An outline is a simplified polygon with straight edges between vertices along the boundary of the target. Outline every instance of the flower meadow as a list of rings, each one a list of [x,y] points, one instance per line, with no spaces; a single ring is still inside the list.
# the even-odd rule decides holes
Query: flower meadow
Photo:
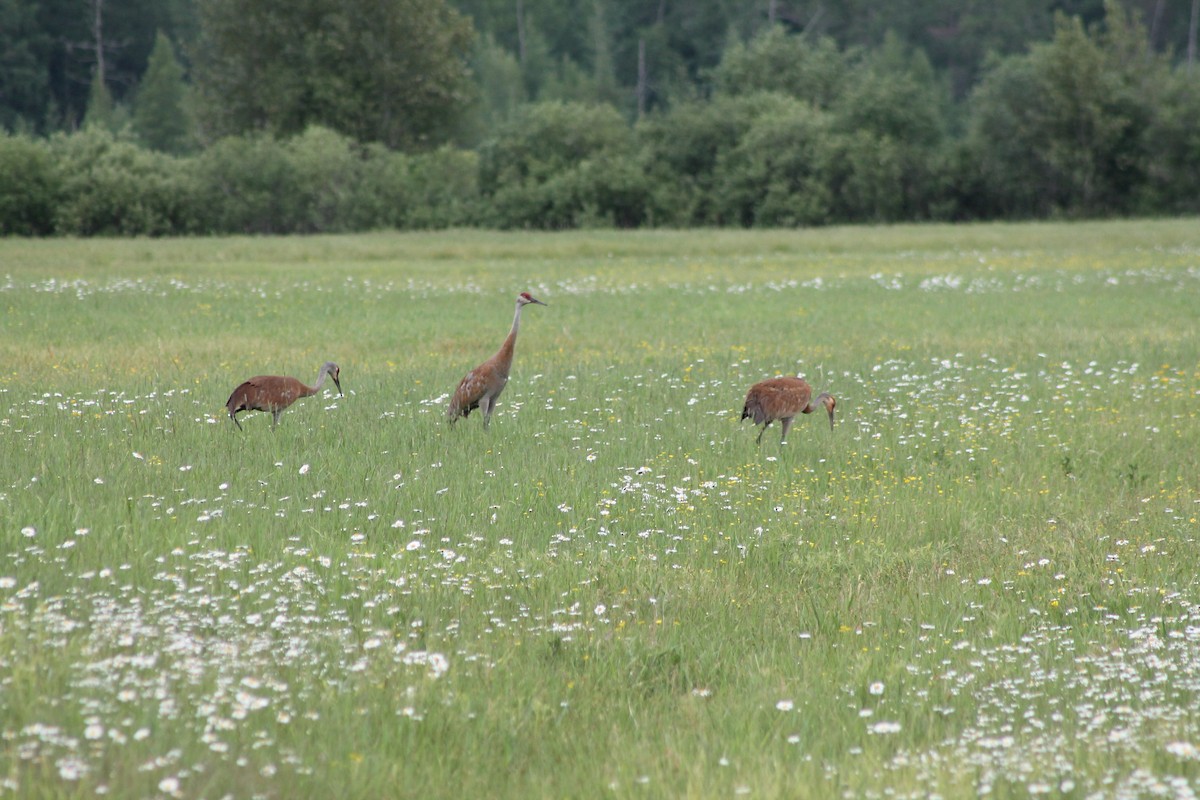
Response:
[[[375,235],[302,238],[0,242],[0,309],[0,797],[932,797],[1193,798],[1200,787],[1200,226],[1189,220],[801,231]],[[746,389],[758,379],[796,373],[839,398],[835,430],[819,415],[798,419],[786,445],[738,420]],[[524,310],[512,377],[488,431],[475,416],[449,427],[443,410],[458,379],[499,347],[524,289],[550,304]],[[229,391],[250,374],[289,374],[311,383],[323,360],[339,362],[343,388],[296,402],[272,432],[269,414],[248,413],[239,433],[222,408]]]

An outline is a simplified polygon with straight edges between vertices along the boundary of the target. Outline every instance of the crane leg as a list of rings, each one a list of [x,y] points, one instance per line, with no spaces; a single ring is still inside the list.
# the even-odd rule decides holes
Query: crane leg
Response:
[[[479,401],[479,408],[483,415],[483,425],[486,430],[488,428],[493,408],[493,402],[491,398],[486,396]]]
[[[766,421],[762,426],[756,440],[756,444],[761,444],[762,437],[770,423],[770,421]]]
[[[781,420],[782,429],[781,444],[785,444],[787,436],[793,420],[790,416]]]
[[[278,424],[281,415],[281,411],[277,410],[272,411],[273,419],[272,430],[275,430]]]
[[[230,417],[241,432],[243,429],[238,420],[235,413],[230,413]]]

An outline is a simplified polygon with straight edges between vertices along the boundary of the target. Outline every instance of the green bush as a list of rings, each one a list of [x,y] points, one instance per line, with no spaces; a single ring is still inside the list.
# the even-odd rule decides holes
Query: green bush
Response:
[[[394,152],[377,145],[362,147],[349,138],[325,128],[311,127],[299,136],[280,141],[264,135],[224,138],[199,156],[197,172],[205,200],[207,229],[213,232],[270,233],[274,234],[341,232],[389,228],[436,228],[471,224],[477,216],[478,183],[476,154],[447,148],[415,156]]]
[[[789,227],[820,224],[830,221],[831,199],[827,181],[832,135],[830,115],[805,103],[790,100],[775,111],[758,116],[737,143],[719,156],[715,170],[713,206],[721,223],[745,226]]]
[[[360,180],[354,190],[352,202],[349,207],[352,230],[400,229],[405,227],[406,218],[413,203],[408,177],[409,167],[409,157],[402,153],[392,151],[379,144],[365,146],[361,155],[363,162]]]
[[[77,133],[55,135],[49,142],[59,176],[60,198],[54,214],[54,229],[59,234],[82,236],[103,235],[169,235],[193,230],[195,217],[195,186],[188,163],[172,156],[147,150],[115,136],[97,125]]]
[[[197,157],[197,174],[201,187],[203,210],[202,225],[207,233],[289,233],[297,230],[297,220],[301,218],[304,204],[300,196],[300,182],[293,170],[284,145],[269,136],[261,135],[229,137],[217,141]]]
[[[503,188],[493,197],[493,206],[497,214],[508,214],[502,226],[556,229],[610,227],[636,227],[644,223],[646,190],[644,177],[631,157],[601,154],[548,176],[544,182],[517,184]]]
[[[366,151],[363,174],[354,199],[356,229],[438,229],[473,225],[479,213],[478,158],[474,152],[461,150],[447,146],[431,152],[413,155],[389,151],[379,146],[372,146]]]
[[[504,228],[567,228],[609,219],[611,225],[639,225],[645,217],[646,183],[636,167],[633,133],[617,111],[610,106],[551,102],[530,105],[481,149],[480,190],[488,202],[484,222]]]
[[[757,93],[741,97],[719,96],[710,101],[683,104],[665,113],[651,116],[637,127],[637,136],[641,147],[640,156],[649,187],[647,217],[654,225],[685,226],[723,224],[726,203],[720,195],[725,190],[718,182],[717,170],[720,160],[736,148],[759,117],[784,112],[793,106],[794,101],[780,94]],[[729,222],[743,225],[741,218]]]
[[[865,129],[839,135],[831,143],[830,167],[827,184],[832,196],[832,217],[839,222],[873,223],[897,221],[905,218],[905,169],[904,146],[888,136],[881,136]]]
[[[375,221],[367,210],[370,206],[363,196],[362,183],[369,165],[352,139],[326,128],[314,126],[281,144],[283,158],[291,173],[289,181],[295,194],[290,207],[293,217],[280,221],[280,226],[291,232],[311,233],[320,232],[340,232],[375,227]]]
[[[1200,173],[1200,73],[1179,69],[1164,82],[1162,100],[1157,106],[1157,112],[1147,132],[1147,140],[1154,143],[1156,156],[1147,169],[1147,179],[1137,210],[1143,213],[1161,212],[1194,214],[1200,211],[1200,187],[1196,184]]]
[[[448,146],[431,152],[407,156],[392,154],[394,159],[404,162],[404,169],[398,177],[398,182],[391,190],[403,193],[409,200],[399,224],[400,227],[415,229],[433,229],[474,225],[480,217],[479,155],[475,152],[456,149]]]
[[[23,136],[10,135],[0,132],[0,235],[24,235],[43,236],[53,233],[55,212],[59,201],[60,181],[53,157],[45,141]]]

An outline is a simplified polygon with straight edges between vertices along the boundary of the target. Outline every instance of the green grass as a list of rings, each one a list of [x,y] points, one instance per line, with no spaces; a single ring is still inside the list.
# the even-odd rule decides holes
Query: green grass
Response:
[[[1200,227],[1190,220],[1070,224],[853,228],[798,232],[478,233],[301,238],[0,242],[0,791],[24,797],[623,797],[1142,796],[1180,796],[1200,779],[1200,454]],[[774,425],[756,447],[754,429],[737,421],[746,388],[763,377],[800,373],[839,398],[839,427],[802,417],[782,448]],[[475,417],[448,427],[443,408],[458,378],[500,346],[522,289],[550,304],[525,308],[514,373],[488,432]],[[308,398],[287,410],[273,433],[268,414],[246,414],[239,434],[221,405],[236,383],[256,373],[292,374],[310,383],[325,359],[338,361],[346,395]]]

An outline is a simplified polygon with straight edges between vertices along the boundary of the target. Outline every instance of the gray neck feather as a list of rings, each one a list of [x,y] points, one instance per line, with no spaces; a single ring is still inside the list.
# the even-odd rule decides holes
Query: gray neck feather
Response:
[[[515,336],[518,331],[523,303],[518,302],[516,305],[515,313],[512,327],[510,332],[510,336]]]

